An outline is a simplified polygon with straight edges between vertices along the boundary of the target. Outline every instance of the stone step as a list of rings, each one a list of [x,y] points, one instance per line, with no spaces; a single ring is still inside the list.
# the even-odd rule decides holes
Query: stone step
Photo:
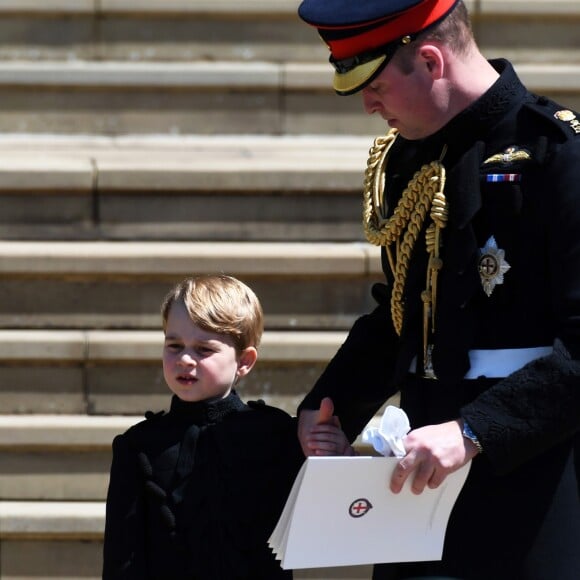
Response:
[[[330,88],[331,68],[325,63],[221,62],[109,62],[0,62],[0,132],[113,135],[140,134],[190,135],[236,134],[285,135],[316,134],[374,134],[382,132],[383,123],[380,119],[362,114],[360,98],[338,98]],[[515,67],[530,89],[554,98],[569,108],[580,109],[580,62],[568,63],[520,63]]]
[[[6,414],[93,415],[143,415],[145,411],[165,408],[171,395],[163,380],[161,361],[163,335],[160,330],[145,331],[49,330],[0,330],[0,409]],[[277,331],[267,330],[264,334],[258,363],[250,375],[241,381],[238,389],[241,396],[248,400],[262,399],[293,414],[298,404],[344,340],[347,331]],[[99,418],[92,418],[100,426]]]
[[[20,502],[0,501],[0,577],[4,580],[78,580],[82,579],[95,580],[101,577],[102,555],[102,538],[104,527],[104,502]]]
[[[362,186],[368,150],[373,140],[372,136],[351,137],[309,136],[202,136],[180,137],[130,136],[123,137],[3,135],[0,139],[0,197],[2,208],[0,223],[3,239],[97,239],[208,240],[350,241],[364,239],[361,224]]]
[[[0,577],[4,580],[97,580],[101,578],[102,555],[102,538],[104,527],[105,507],[103,502],[52,502],[0,501]],[[293,573],[296,580],[316,579],[323,580],[363,580],[371,578],[371,566],[354,566],[350,567],[300,570]]]
[[[82,242],[0,241],[0,328],[40,329],[63,328],[156,329],[160,327],[159,306],[170,287],[187,276],[203,273],[224,272],[238,277],[250,285],[262,300],[268,330],[301,329],[347,329],[359,314],[372,306],[369,290],[371,284],[382,279],[379,248],[363,243],[157,242]]]
[[[283,62],[289,58],[298,61],[324,62],[326,50],[314,32],[299,20],[296,13],[299,0],[248,0],[242,3],[230,0],[93,0],[4,0],[0,5],[0,58],[23,60],[159,60],[163,61],[220,60],[259,60]],[[577,29],[580,18],[580,10],[577,0],[465,0],[473,19],[475,32],[484,50],[491,54],[498,53],[521,61],[548,60],[553,62],[578,61]]]
[[[111,463],[111,444],[114,437],[123,432],[143,417],[92,417],[77,415],[62,415],[58,416],[44,415],[0,415],[0,456],[3,468],[0,480],[0,499],[6,501],[101,501],[106,498],[109,470]],[[40,534],[40,530],[34,530],[35,534]]]
[[[361,114],[360,99],[339,99],[330,89],[330,69],[328,65],[261,62],[78,62],[0,62],[0,132],[113,135],[136,134],[162,134],[166,135],[217,134],[297,135],[306,133],[373,134],[382,122]]]
[[[472,15],[474,34],[484,54],[489,58],[505,57],[511,60],[518,65],[528,63],[572,64],[580,62],[578,27],[580,23],[580,4],[575,0],[475,0],[466,4]]]

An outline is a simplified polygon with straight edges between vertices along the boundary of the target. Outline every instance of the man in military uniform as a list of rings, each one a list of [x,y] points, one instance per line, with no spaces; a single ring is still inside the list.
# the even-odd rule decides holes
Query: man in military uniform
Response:
[[[410,418],[412,429],[404,440],[406,455],[398,464],[389,485],[397,493],[408,479],[415,493],[440,486],[447,475],[472,460],[468,478],[449,519],[442,561],[375,565],[375,579],[430,577],[486,580],[576,580],[580,578],[580,500],[574,453],[580,424],[580,116],[544,97],[533,96],[521,83],[508,60],[487,61],[477,48],[463,2],[457,0],[304,0],[300,5],[299,17],[314,26],[330,50],[330,61],[335,68],[334,88],[340,96],[361,93],[365,111],[380,115],[392,129],[371,146],[364,182],[364,220],[368,241],[381,247],[386,283],[373,287],[376,309],[356,321],[345,342],[299,407],[299,436],[305,453],[333,451],[316,448],[309,437],[324,410],[326,420],[339,421],[351,442],[386,400],[400,390],[401,405]],[[328,397],[334,405],[334,416],[328,420]]]

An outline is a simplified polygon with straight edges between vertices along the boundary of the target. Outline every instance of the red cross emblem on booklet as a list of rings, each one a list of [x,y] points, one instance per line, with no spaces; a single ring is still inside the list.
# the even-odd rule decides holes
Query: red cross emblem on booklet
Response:
[[[360,498],[355,500],[350,504],[349,511],[349,515],[354,518],[358,518],[364,516],[373,507],[370,501],[365,498]]]

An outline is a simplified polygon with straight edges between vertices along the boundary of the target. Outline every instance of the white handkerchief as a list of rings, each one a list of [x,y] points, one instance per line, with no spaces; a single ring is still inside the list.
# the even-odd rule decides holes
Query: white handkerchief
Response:
[[[376,451],[384,456],[394,456],[400,458],[404,457],[406,453],[402,439],[410,431],[410,424],[406,413],[400,408],[393,406],[387,406],[380,421],[379,428],[372,427],[366,428],[362,435],[363,442],[371,444]]]

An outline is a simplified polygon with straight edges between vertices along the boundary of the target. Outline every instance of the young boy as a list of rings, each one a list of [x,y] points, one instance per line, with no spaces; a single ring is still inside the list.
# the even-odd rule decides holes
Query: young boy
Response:
[[[233,389],[238,380],[250,372],[257,360],[257,352],[263,329],[263,312],[256,295],[239,280],[224,274],[188,279],[179,284],[168,294],[162,306],[164,333],[163,366],[164,378],[173,395],[169,413],[146,414],[147,419],[115,438],[106,510],[103,579],[207,580],[264,579],[292,578],[292,574],[281,569],[266,542],[279,517],[296,474],[304,458],[296,434],[296,420],[282,411],[259,402],[243,403]],[[320,438],[329,440],[329,453],[347,442],[342,433],[332,432]]]

